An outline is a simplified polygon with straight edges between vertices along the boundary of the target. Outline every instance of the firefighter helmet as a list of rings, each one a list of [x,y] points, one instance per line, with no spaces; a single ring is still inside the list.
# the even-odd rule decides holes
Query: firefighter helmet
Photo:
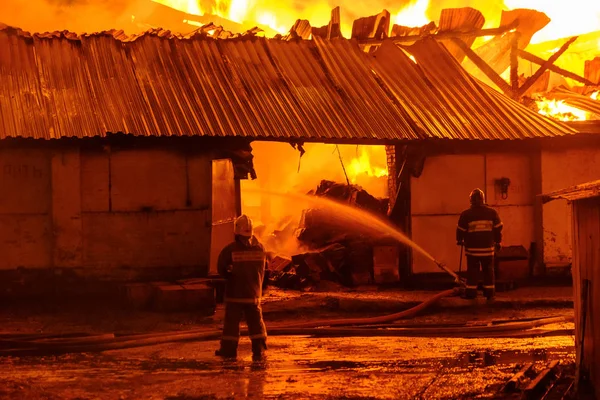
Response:
[[[471,205],[483,205],[485,202],[485,195],[484,193],[481,189],[477,188],[470,193],[470,201]]]
[[[234,234],[247,237],[252,237],[253,231],[252,221],[247,215],[242,215],[236,219],[234,225]]]

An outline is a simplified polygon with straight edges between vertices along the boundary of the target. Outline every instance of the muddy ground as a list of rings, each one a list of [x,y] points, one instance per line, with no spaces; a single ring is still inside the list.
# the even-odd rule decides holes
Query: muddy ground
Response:
[[[534,361],[539,370],[550,360],[560,360],[564,366],[574,361],[573,336],[556,336],[530,339],[374,338],[336,338],[270,337],[267,361],[260,363],[252,363],[249,340],[245,338],[241,341],[238,361],[224,362],[214,357],[213,352],[218,345],[216,341],[175,343],[92,354],[76,354],[59,356],[0,358],[0,398],[15,399],[326,399],[465,399],[492,398],[523,363]],[[97,309],[82,313],[71,307],[32,309],[26,307],[0,311],[1,333],[28,332],[60,333],[73,332],[120,332],[133,333],[218,327],[222,317],[222,308],[213,316],[203,317],[191,313],[163,314]],[[573,310],[568,308],[494,309],[478,306],[470,309],[452,310],[436,310],[407,321],[406,324],[444,324],[567,315],[572,315]],[[292,315],[293,320],[327,316],[339,317],[348,315],[320,309],[308,315]],[[283,322],[283,317],[279,314],[266,317],[267,322]],[[561,324],[553,328],[572,328],[574,324]]]

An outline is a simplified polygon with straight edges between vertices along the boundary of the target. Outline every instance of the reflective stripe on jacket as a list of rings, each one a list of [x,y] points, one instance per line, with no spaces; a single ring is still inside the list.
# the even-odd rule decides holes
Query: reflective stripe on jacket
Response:
[[[487,206],[482,206],[474,206],[462,212],[459,219],[456,234],[457,242],[464,242],[466,255],[483,257],[494,256],[494,244],[501,243],[503,223],[501,221],[497,211]]]
[[[218,273],[227,279],[225,295],[225,301],[230,302],[250,304],[258,304],[262,296],[262,288],[265,272],[266,254],[262,245],[253,237],[250,241],[245,243],[241,240],[237,240],[227,246],[221,251],[218,261]]]

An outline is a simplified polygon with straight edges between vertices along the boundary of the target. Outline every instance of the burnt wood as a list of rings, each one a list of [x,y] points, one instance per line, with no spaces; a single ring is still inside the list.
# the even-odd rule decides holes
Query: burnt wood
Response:
[[[578,37],[576,36],[570,39],[555,53],[530,77],[526,81],[515,94],[516,98],[522,97],[527,91],[544,73],[568,48]]]

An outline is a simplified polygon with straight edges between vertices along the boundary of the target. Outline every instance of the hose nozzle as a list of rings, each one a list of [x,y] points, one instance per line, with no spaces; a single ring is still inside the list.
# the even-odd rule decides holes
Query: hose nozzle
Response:
[[[463,287],[466,287],[466,284],[464,280],[457,274],[453,271],[448,268],[445,264],[436,260],[434,260],[434,261],[438,267],[450,275],[454,278],[455,283]]]

